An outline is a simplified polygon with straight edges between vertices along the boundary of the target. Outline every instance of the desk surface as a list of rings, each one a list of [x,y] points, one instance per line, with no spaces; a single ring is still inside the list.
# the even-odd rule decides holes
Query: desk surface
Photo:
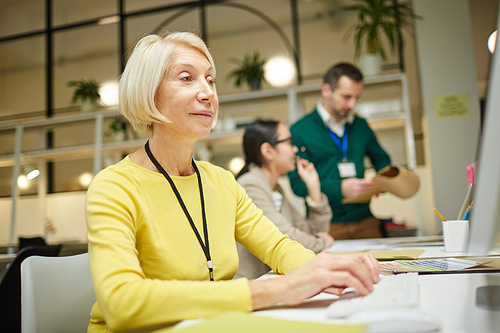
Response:
[[[420,293],[420,299],[419,308],[423,311],[433,314],[441,321],[441,332],[460,332],[483,333],[500,331],[500,311],[487,310],[476,306],[476,288],[487,285],[500,285],[500,273],[463,273],[459,274],[441,274],[419,275]],[[275,306],[267,310],[258,311],[254,314],[265,316],[284,319],[335,323],[339,320],[326,319],[325,312],[326,308],[337,296],[321,294],[297,306],[291,307]],[[395,246],[388,247],[382,240],[355,240],[353,241],[336,241],[334,246],[328,249],[328,252],[340,252],[362,250],[367,248],[378,249],[399,248]],[[434,246],[429,245],[421,247],[411,247],[426,250],[420,258],[454,256],[463,255],[463,253],[445,253],[442,245]],[[421,238],[414,238],[419,241],[426,240]]]

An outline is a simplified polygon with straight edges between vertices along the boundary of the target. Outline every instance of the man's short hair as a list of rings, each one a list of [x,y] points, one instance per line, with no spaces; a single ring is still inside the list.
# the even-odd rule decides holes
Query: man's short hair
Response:
[[[333,91],[338,86],[338,82],[341,76],[345,76],[352,80],[356,82],[363,82],[363,76],[360,70],[355,66],[349,63],[342,62],[335,65],[330,68],[326,73],[323,78],[324,79],[324,83],[328,83]]]

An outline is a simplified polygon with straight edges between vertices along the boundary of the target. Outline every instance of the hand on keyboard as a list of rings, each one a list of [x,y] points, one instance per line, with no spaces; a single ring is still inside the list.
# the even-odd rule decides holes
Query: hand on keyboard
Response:
[[[346,290],[342,296],[328,307],[326,311],[327,317],[335,318],[336,317],[343,317],[356,312],[367,310],[395,307],[409,307],[418,305],[419,294],[418,277],[418,273],[408,273],[402,274],[384,276],[374,287],[374,291],[370,294],[366,296],[359,296],[355,290]]]
[[[339,293],[340,299],[344,299],[356,297],[361,296],[357,291],[356,289],[352,287],[349,287],[344,289]],[[379,274],[379,284],[380,282],[386,275]]]
[[[254,310],[261,309],[277,303],[283,303],[287,305],[296,305],[311,297],[323,292],[339,294],[347,287],[355,287],[361,295],[368,295],[373,289],[373,284],[378,282],[380,270],[378,262],[371,253],[343,254],[320,253],[308,262],[294,270],[284,275],[274,279],[258,280],[250,280],[249,284]]]

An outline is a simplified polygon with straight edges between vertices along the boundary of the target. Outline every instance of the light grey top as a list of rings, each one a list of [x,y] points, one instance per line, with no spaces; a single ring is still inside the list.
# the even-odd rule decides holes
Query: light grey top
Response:
[[[238,178],[238,183],[244,187],[248,195],[256,206],[262,210],[265,216],[269,218],[279,229],[280,231],[289,236],[292,240],[296,240],[307,248],[317,252],[321,251],[325,245],[325,240],[314,235],[319,232],[329,232],[332,212],[326,195],[322,194],[322,201],[318,204],[306,197],[309,209],[308,218],[305,218],[294,209],[292,205],[286,198],[281,187],[277,185],[276,191],[283,195],[283,200],[281,206],[281,211],[277,211],[275,204],[273,200],[272,190],[268,180],[260,167],[252,164],[250,167],[250,171]],[[246,277],[251,279],[256,278],[268,272],[271,269],[237,242],[239,261],[239,267],[235,277]]]

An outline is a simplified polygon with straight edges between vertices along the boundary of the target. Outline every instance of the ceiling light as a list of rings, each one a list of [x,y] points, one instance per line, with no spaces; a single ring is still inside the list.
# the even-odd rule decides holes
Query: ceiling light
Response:
[[[120,21],[120,16],[116,15],[115,16],[111,16],[100,19],[97,23],[100,25],[105,25],[115,23]]]
[[[20,159],[24,172],[24,173],[26,176],[27,180],[32,180],[39,176],[40,175],[40,171],[36,168],[35,168],[28,163],[27,160],[26,156],[23,154],[20,155]]]
[[[273,86],[277,87],[281,87],[286,86],[292,84],[295,77],[296,73],[295,67],[293,63],[289,58],[282,56],[277,56],[268,60],[265,65],[265,77],[267,81]]]
[[[40,171],[37,169],[32,167],[28,164],[25,164],[24,167],[25,173],[28,180],[32,180],[39,176],[40,175]]]
[[[35,168],[28,163],[26,158],[24,154],[21,154],[20,158],[24,172],[28,181],[34,179],[40,175],[40,171],[36,168]]]
[[[236,158],[231,159],[229,163],[229,167],[228,167],[231,172],[236,175],[243,167],[245,164],[245,162],[243,158],[239,157],[234,157]]]
[[[113,106],[118,105],[118,83],[115,81],[109,81],[102,83],[102,84],[99,90],[99,93],[101,97],[101,101],[106,105],[109,106]]]
[[[92,180],[94,176],[92,173],[88,172],[85,172],[80,175],[78,180],[80,185],[85,188],[87,188]]]
[[[20,175],[17,180],[17,186],[21,189],[23,190],[28,188],[29,186],[29,181],[25,175]]]
[[[497,30],[496,30],[489,36],[487,44],[489,50],[492,55],[495,49],[495,46],[497,38]]]

